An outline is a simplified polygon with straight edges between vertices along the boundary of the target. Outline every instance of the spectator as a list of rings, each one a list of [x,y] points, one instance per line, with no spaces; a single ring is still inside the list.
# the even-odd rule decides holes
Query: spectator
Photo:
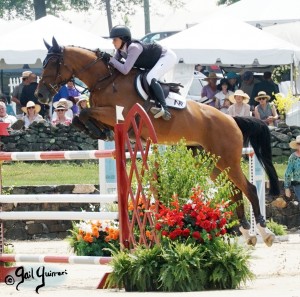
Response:
[[[55,112],[57,115],[58,116],[54,119],[52,119],[51,123],[54,127],[55,126],[59,124],[63,125],[68,126],[72,123],[72,118],[67,117],[66,115],[66,111],[68,110],[65,104],[61,103],[60,103],[56,105]]]
[[[254,112],[255,117],[262,120],[269,126],[275,126],[276,119],[277,121],[278,119],[278,115],[275,107],[273,103],[266,102],[270,100],[270,96],[265,93],[267,92],[262,91],[261,90],[256,98],[255,96],[255,101],[259,102],[259,105],[256,106]]]
[[[81,94],[76,88],[73,80],[71,80],[67,82],[68,97],[66,98],[69,100],[73,103],[72,110],[74,115],[78,114],[78,106],[76,104]]]
[[[228,108],[228,114],[232,116],[250,116],[250,108],[249,104],[247,104],[249,101],[249,96],[241,90],[236,90],[233,95],[229,96],[229,100],[234,104],[232,105]]]
[[[254,85],[251,97],[250,105],[252,106],[256,106],[258,104],[255,100],[254,98],[258,95],[258,92],[263,91],[265,91],[268,96],[269,94],[270,98],[270,102],[272,102],[275,98],[274,94],[280,93],[279,92],[279,90],[278,85],[277,85],[272,81],[271,76],[271,72],[264,72],[263,77],[263,81],[258,83]]]
[[[207,85],[203,87],[201,94],[202,100],[201,98],[201,103],[207,104],[214,107],[215,105],[215,94],[218,92],[217,87],[217,82],[219,79],[219,78],[214,72],[210,72],[208,77],[204,78],[203,80],[207,81],[208,83]]]
[[[238,75],[234,72],[231,71],[226,74],[226,77],[228,81],[229,85],[228,90],[234,92],[238,89],[239,89],[239,83],[238,78],[239,80],[239,75]]]
[[[7,113],[6,108],[6,104],[4,102],[0,102],[0,122],[9,123],[8,129],[9,128],[11,127],[13,129],[13,123],[14,125],[17,121],[17,118],[15,116],[9,115]],[[14,127],[16,129],[19,127]]]
[[[34,122],[39,122],[44,121],[43,117],[39,114],[41,107],[40,105],[36,104],[32,101],[28,101],[26,105],[26,107],[22,107],[22,111],[26,114],[25,115],[23,118],[25,129],[26,129]]]
[[[209,75],[209,73],[206,69],[206,67],[199,64],[196,64],[195,67],[194,74],[202,73],[203,74],[207,76]]]
[[[8,115],[12,115],[15,116],[15,113],[12,106],[9,104],[8,104],[6,95],[2,94],[0,94],[0,101],[5,103],[6,105],[6,111]]]
[[[24,71],[22,74],[22,82],[17,86],[13,89],[12,96],[12,101],[16,103],[16,114],[17,116],[21,116],[22,114],[21,106],[22,108],[22,106],[20,101],[22,92],[24,86],[29,84],[29,75],[33,72],[29,71]]]
[[[22,107],[26,107],[27,103],[30,101],[34,102],[35,104],[40,105],[41,109],[39,113],[43,118],[48,118],[49,116],[49,107],[48,105],[39,103],[35,95],[35,92],[38,85],[37,80],[37,75],[33,73],[32,72],[29,76],[28,81],[29,79],[29,84],[23,87],[20,100]]]
[[[53,107],[56,109],[58,105],[64,105],[66,109],[66,116],[69,118],[73,119],[73,112],[71,108],[72,108],[73,103],[65,98],[62,98],[58,101],[53,103]],[[57,113],[54,113],[52,117],[52,120],[55,120],[57,116]]]
[[[59,90],[54,96],[52,101],[54,105],[55,102],[57,102],[62,98],[68,98],[69,94],[68,96],[68,90],[66,85],[63,85]]]
[[[255,84],[259,83],[260,81],[254,77],[253,73],[250,71],[246,71],[242,76],[242,81],[240,89],[244,91],[250,98],[250,102],[251,100],[252,92]],[[254,105],[252,108],[253,111],[254,107]]]
[[[290,155],[285,173],[285,178],[284,182],[285,194],[287,197],[291,197],[291,186],[293,189],[297,200],[299,204],[300,200],[300,135],[298,135],[295,140],[290,142],[290,147],[296,151]]]
[[[228,87],[229,85],[227,79],[221,79],[220,83],[217,87],[217,89],[220,91],[215,95],[216,99],[216,102],[215,107],[225,114],[228,114],[228,109],[231,104],[231,103],[229,100],[229,96],[234,94],[232,93],[234,92],[228,91]]]
[[[81,110],[87,108],[88,108],[88,101],[89,101],[88,97],[84,94],[80,96],[78,102],[76,103],[78,107],[79,111],[79,114]]]

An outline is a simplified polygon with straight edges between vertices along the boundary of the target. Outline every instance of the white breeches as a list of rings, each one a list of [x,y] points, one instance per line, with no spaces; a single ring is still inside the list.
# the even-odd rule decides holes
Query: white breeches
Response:
[[[153,78],[157,79],[158,80],[164,75],[172,69],[175,65],[177,61],[177,57],[175,53],[172,50],[168,49],[164,55],[159,59],[155,65],[150,71],[147,76],[147,81],[149,85],[150,85]]]

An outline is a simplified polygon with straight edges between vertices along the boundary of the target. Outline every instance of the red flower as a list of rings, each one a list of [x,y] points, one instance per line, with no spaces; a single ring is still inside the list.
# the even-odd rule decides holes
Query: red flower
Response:
[[[201,237],[201,235],[199,231],[196,231],[192,233],[192,237],[196,239],[197,240],[199,240]]]
[[[190,235],[190,230],[186,228],[186,230],[185,228],[182,232],[182,236],[187,237]]]
[[[155,226],[155,229],[159,231],[159,229],[160,231],[162,227],[161,224],[157,223]]]

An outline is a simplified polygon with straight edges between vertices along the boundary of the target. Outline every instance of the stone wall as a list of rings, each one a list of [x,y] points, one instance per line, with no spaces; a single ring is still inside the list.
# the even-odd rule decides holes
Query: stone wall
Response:
[[[278,128],[275,129],[271,131],[271,142],[272,150],[273,162],[281,163],[282,162],[287,160],[290,155],[293,151],[289,146],[290,141],[295,139],[297,135],[300,135],[300,127],[298,126],[289,126],[284,123],[279,123]]]
[[[23,130],[11,131],[9,136],[1,136],[1,151],[14,152],[20,151],[24,152],[37,151],[48,151],[71,150],[93,150],[98,148],[98,141],[89,137],[88,135],[76,129],[73,125],[67,126],[60,125],[56,127],[53,127],[46,123],[32,123],[29,129]]]

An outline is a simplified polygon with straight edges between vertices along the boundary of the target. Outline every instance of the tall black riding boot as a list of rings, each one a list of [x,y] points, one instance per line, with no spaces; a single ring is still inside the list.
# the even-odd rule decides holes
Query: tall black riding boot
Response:
[[[164,120],[170,120],[171,118],[171,114],[168,109],[163,91],[161,86],[154,77],[151,82],[151,88],[153,92],[156,99],[158,100],[162,107],[162,110],[157,112],[154,116],[156,118],[162,116]]]

